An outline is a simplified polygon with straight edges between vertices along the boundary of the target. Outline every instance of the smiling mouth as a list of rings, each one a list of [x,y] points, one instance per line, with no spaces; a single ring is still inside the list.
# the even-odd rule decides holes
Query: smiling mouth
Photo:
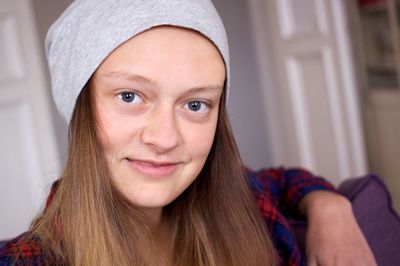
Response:
[[[131,159],[127,158],[127,160],[130,166],[135,170],[145,176],[152,177],[163,177],[168,176],[175,172],[178,167],[179,163],[177,162],[158,162],[154,161],[142,160]]]

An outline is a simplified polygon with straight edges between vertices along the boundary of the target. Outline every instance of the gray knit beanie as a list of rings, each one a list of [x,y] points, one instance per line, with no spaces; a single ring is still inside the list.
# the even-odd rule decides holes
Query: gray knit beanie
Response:
[[[152,27],[163,25],[171,25],[183,27],[198,31],[211,40],[219,50],[226,64],[227,74],[226,87],[229,83],[229,55],[227,39],[224,27],[218,14],[210,0],[76,0],[71,4],[51,27],[46,38],[46,51],[51,77],[53,96],[58,110],[69,124],[77,97],[87,82],[102,62],[112,51],[132,37]]]

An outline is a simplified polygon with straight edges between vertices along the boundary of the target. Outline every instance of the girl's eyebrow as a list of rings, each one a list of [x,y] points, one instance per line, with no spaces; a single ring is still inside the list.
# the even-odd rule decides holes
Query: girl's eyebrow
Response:
[[[124,78],[130,81],[145,83],[148,83],[153,85],[157,85],[157,82],[147,77],[140,75],[131,73],[124,71],[110,71],[100,75],[105,77],[120,78]]]
[[[158,86],[157,82],[147,77],[140,75],[131,73],[124,71],[111,71],[103,74],[101,74],[101,76],[114,78],[124,78],[127,80],[135,82],[146,83],[156,86]],[[209,85],[205,86],[200,86],[191,88],[184,93],[185,95],[202,92],[210,92],[208,93],[218,94],[223,90],[223,86],[217,85]]]
[[[218,85],[208,85],[210,86],[195,87],[191,88],[184,93],[184,96],[193,94],[198,93],[204,93],[202,92],[219,95],[222,92],[223,88],[222,86]]]

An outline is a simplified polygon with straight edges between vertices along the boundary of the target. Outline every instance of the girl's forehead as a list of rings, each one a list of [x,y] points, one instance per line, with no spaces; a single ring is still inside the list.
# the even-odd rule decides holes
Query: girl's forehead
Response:
[[[114,50],[102,63],[96,71],[95,75],[104,75],[108,77],[130,79],[136,81],[148,81],[162,76],[175,75],[181,79],[199,79],[207,81],[222,76],[225,80],[226,73],[226,69],[224,61],[219,51],[211,41],[198,32],[178,27],[164,26],[151,29],[140,34],[132,38]]]

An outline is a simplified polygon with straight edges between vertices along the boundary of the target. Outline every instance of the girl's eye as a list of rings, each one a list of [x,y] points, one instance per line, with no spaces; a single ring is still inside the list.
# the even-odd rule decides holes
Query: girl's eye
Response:
[[[142,102],[142,100],[136,93],[128,91],[123,91],[125,92],[122,92],[118,95],[121,100],[126,103],[135,104]]]
[[[206,103],[205,103],[201,101],[191,101],[186,104],[186,108],[190,110],[190,111],[197,112],[206,112],[208,109],[209,108]]]

